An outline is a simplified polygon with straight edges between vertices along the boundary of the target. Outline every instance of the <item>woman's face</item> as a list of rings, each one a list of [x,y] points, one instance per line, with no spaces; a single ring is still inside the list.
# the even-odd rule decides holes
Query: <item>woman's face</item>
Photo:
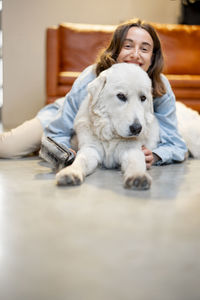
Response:
[[[149,33],[145,30],[141,28],[137,27],[131,27],[128,31],[127,35],[122,46],[122,48],[117,59],[117,62],[120,63],[124,62],[127,63],[131,63],[138,64],[143,70],[147,71],[149,68],[151,64],[153,51],[153,41]]]

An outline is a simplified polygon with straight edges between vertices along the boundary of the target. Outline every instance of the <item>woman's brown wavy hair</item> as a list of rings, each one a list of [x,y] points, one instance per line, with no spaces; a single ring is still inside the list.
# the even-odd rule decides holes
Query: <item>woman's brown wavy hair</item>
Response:
[[[153,93],[153,97],[159,97],[166,93],[165,87],[161,79],[160,75],[163,69],[164,61],[160,41],[156,32],[152,25],[138,19],[133,19],[125,22],[119,25],[114,32],[110,42],[107,48],[103,50],[103,51],[99,56],[97,60],[96,71],[97,76],[104,70],[108,69],[110,67],[114,64],[117,63],[117,59],[119,54],[121,50],[129,29],[132,27],[138,27],[143,29],[147,31],[150,35],[153,41],[153,47],[152,62],[147,72],[152,81]]]

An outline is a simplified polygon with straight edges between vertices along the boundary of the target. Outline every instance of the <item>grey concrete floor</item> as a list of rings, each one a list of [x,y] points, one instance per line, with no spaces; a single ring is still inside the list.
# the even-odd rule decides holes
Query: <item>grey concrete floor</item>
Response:
[[[123,188],[121,174],[119,170],[105,170],[99,169],[92,175],[88,177],[82,186],[74,187],[59,187],[55,185],[54,175],[48,166],[37,157],[14,160],[0,160],[0,300],[138,300],[200,300],[200,161],[194,160],[189,160],[183,163],[160,167],[153,167],[150,171],[153,178],[152,188],[148,191],[131,191]]]

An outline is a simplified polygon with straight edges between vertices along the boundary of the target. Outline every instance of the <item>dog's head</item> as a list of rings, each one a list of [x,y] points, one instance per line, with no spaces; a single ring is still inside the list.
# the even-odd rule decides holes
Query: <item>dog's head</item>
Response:
[[[114,138],[120,137],[125,138],[131,138],[139,136],[143,133],[150,124],[154,118],[153,113],[152,88],[151,81],[146,72],[144,71],[138,66],[134,64],[119,63],[114,65],[110,68],[104,71],[93,81],[88,86],[88,90],[90,97],[90,117],[94,125],[96,134],[100,138],[108,140]]]

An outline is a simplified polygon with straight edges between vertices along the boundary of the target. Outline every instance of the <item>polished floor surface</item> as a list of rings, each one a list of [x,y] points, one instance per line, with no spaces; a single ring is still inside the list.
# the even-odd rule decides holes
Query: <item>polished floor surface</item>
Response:
[[[136,300],[200,300],[200,161],[190,159],[184,163],[160,167],[153,167],[150,171],[153,178],[153,183],[150,191],[131,191],[123,188],[120,171],[99,169],[92,175],[88,177],[82,186],[74,187],[59,187],[55,185],[54,175],[48,166],[37,157],[14,160],[0,160],[0,299],[5,300]]]

